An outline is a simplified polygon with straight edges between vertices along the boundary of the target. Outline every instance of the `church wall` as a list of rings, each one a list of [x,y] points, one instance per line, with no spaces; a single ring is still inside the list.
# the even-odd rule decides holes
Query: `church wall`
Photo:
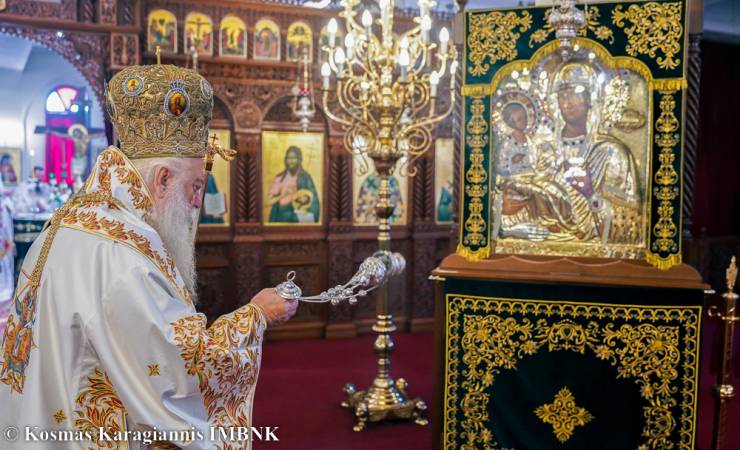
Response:
[[[25,179],[34,165],[44,165],[45,135],[33,133],[36,126],[45,126],[45,105],[46,97],[56,86],[65,85],[87,88],[88,95],[92,97],[91,87],[74,67],[53,51],[40,47],[20,38],[0,34],[7,44],[14,47],[28,45],[28,59],[22,71],[6,70],[0,71],[0,120],[15,128],[10,137],[0,138],[0,145],[18,147],[27,150],[22,153],[22,172]],[[97,102],[92,103],[91,124],[92,128],[102,128],[105,124],[100,106]],[[35,156],[31,157],[29,150],[33,150]],[[21,40],[21,44],[11,42],[16,40]]]

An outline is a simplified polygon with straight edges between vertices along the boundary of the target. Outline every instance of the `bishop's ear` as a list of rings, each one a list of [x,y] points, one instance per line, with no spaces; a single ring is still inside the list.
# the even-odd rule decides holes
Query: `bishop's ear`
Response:
[[[155,170],[154,174],[153,191],[152,193],[158,201],[167,197],[168,191],[172,186],[173,174],[169,168],[164,165],[159,165]]]

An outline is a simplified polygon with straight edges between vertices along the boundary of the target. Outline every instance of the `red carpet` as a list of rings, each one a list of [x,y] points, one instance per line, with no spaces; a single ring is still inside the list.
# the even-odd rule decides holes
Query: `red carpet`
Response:
[[[354,419],[350,410],[338,406],[343,398],[342,390],[346,382],[351,382],[364,391],[375,375],[376,360],[373,348],[374,336],[364,336],[356,339],[271,342],[265,344],[263,362],[255,399],[253,421],[255,426],[280,426],[277,435],[281,442],[254,443],[254,450],[422,450],[431,448],[431,432],[429,426],[423,427],[412,423],[370,424],[363,432],[353,432]],[[392,357],[391,374],[394,378],[403,377],[409,382],[409,393],[414,396],[421,396],[429,406],[431,402],[433,374],[433,342],[431,334],[416,334],[394,333],[396,348]]]
[[[254,443],[254,450],[425,450],[431,448],[431,429],[410,423],[371,424],[361,433],[352,432],[353,418],[349,410],[340,407],[343,386],[348,381],[352,382],[360,389],[366,389],[375,374],[375,355],[372,349],[373,336],[364,336],[356,339],[271,342],[266,344],[254,408],[254,426],[278,426],[277,435],[281,442]],[[433,340],[431,334],[413,334],[395,333],[394,338],[397,345],[392,358],[392,376],[407,378],[411,395],[421,396],[431,408],[433,372]],[[699,405],[699,417],[697,450],[710,450],[714,402],[710,391],[716,377],[708,372],[710,351],[703,351],[703,365]],[[740,430],[736,425],[740,420],[740,397],[730,402],[727,430],[729,437],[726,450],[740,449]],[[710,349],[715,321],[706,321],[703,335],[703,350]],[[733,380],[736,389],[740,389],[740,379]],[[736,352],[735,359],[740,359]]]

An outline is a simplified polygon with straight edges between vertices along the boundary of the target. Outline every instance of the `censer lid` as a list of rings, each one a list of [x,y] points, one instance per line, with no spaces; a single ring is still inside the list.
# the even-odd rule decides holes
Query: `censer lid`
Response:
[[[287,281],[281,283],[275,287],[276,294],[285,299],[296,299],[302,297],[302,290],[293,281],[296,275],[295,271],[290,271],[287,275]]]

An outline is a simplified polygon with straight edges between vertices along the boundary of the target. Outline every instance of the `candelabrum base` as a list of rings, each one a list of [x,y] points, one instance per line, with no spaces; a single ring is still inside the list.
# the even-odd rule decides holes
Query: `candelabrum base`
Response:
[[[427,408],[426,403],[420,398],[409,399],[406,392],[407,383],[402,377],[394,382],[391,378],[383,379],[376,379],[367,391],[356,391],[355,385],[350,383],[345,385],[344,392],[346,398],[340,406],[353,410],[357,422],[352,429],[357,432],[362,431],[368,422],[376,422],[388,420],[413,420],[416,424],[424,426],[428,424],[428,420],[423,416]]]

